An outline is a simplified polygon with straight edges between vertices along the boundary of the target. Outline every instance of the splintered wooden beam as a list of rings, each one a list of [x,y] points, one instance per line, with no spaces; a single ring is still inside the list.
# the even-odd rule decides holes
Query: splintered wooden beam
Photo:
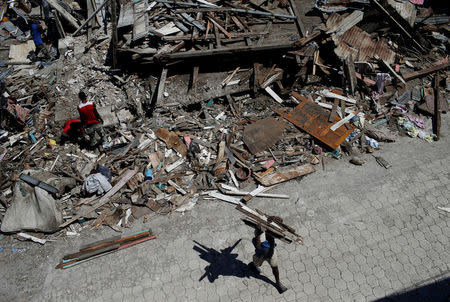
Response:
[[[258,46],[241,46],[224,48],[204,50],[192,50],[183,52],[167,54],[162,54],[160,58],[161,61],[168,60],[188,59],[192,58],[192,59],[200,57],[212,57],[222,55],[232,55],[252,52],[253,53],[265,51],[272,51],[281,52],[293,48],[293,43],[287,44],[281,44]]]
[[[87,32],[87,41],[90,41],[92,37],[92,28],[94,25],[94,20],[91,20],[88,27]],[[87,14],[88,16],[92,14],[93,10],[93,6],[91,1],[89,0],[86,1],[87,9]]]
[[[334,123],[336,116],[339,103],[339,100],[337,99],[335,99],[333,104],[331,114],[330,112],[329,120],[327,120],[331,123]]]
[[[92,18],[96,17],[98,12],[107,4],[109,0],[105,0],[88,18],[82,25],[77,28],[77,29],[73,34],[73,36],[75,36],[90,22]],[[75,27],[76,27],[79,25],[77,24]]]
[[[350,54],[346,57],[345,62],[345,68],[348,79],[348,82],[350,86],[350,90],[352,95],[355,93],[357,84],[357,79],[352,54]]]
[[[78,21],[68,12],[59,4],[57,0],[47,0],[48,4],[54,8],[60,15],[69,22],[69,24],[76,28],[78,27]]]
[[[389,63],[384,60],[380,59],[377,55],[375,58],[379,60],[385,68],[387,68],[390,73],[401,82],[406,85],[406,83],[404,79],[397,73],[395,71],[389,64]]]
[[[438,71],[441,70],[448,68],[450,65],[450,61],[445,63],[444,63],[427,68],[414,72],[407,74],[403,76],[404,80],[408,81],[414,79],[419,78]]]
[[[266,175],[258,179],[259,182],[265,186],[270,186],[287,181],[291,179],[297,178],[315,172],[315,167],[310,164],[305,164],[305,165],[289,167],[281,169],[274,173]]]
[[[295,15],[296,24],[299,32],[302,36],[302,37],[306,37],[307,35],[307,33],[304,25],[300,17],[300,12],[297,7],[295,3],[295,0],[289,0],[290,4]]]
[[[195,94],[197,94],[197,86],[199,70],[199,66],[197,65],[193,67],[192,80],[192,87],[194,91]]]
[[[245,27],[244,26],[236,16],[231,16],[231,18],[236,25],[241,31],[245,31]]]
[[[62,259],[60,264],[55,269],[66,269],[71,267],[82,263],[105,255],[110,254],[119,250],[130,247],[143,242],[151,240],[156,238],[156,234],[151,236],[146,236],[136,240],[127,242],[122,244],[116,244],[104,247],[86,254],[76,259],[70,260],[66,260]]]
[[[159,104],[162,99],[165,87],[165,82],[167,77],[168,71],[168,69],[167,68],[163,68],[159,79],[157,92],[156,99],[156,104]]]
[[[267,230],[266,230],[271,236],[280,240],[287,243],[291,243],[293,241],[285,238],[283,233],[271,228],[267,228]],[[247,225],[255,229],[257,229],[260,223],[255,219],[246,218],[242,218],[242,221]]]
[[[295,42],[295,46],[301,47],[305,45],[311,41],[315,39],[321,35],[321,32],[319,31],[304,37]]]
[[[261,85],[262,83],[262,79],[261,68],[261,64],[255,62],[254,64],[253,62],[253,91],[256,95],[256,93]]]
[[[342,35],[349,29],[359,23],[363,18],[364,13],[361,11],[355,10],[355,11],[345,18],[344,17],[341,21],[336,23],[335,25],[328,29],[326,33],[329,34],[333,33],[338,37]]]
[[[55,19],[55,22],[56,26],[61,38],[65,38],[66,36],[66,34],[62,25],[59,18],[58,13],[56,10],[53,10],[53,14]]]
[[[111,39],[112,53],[112,66],[114,70],[117,66],[117,44],[118,40],[117,23],[117,15],[116,4],[117,6],[116,0],[112,0],[110,6],[111,19],[112,27],[112,31],[111,35],[112,35]]]
[[[215,19],[209,16],[206,17],[214,24],[215,28],[216,27],[230,39],[232,38],[231,34],[222,27],[219,23],[214,20]]]
[[[401,17],[396,10],[386,3],[381,4],[380,2],[384,2],[383,0],[379,1],[375,0],[370,0],[371,4],[380,12],[384,15],[391,24],[395,27],[407,38],[413,42],[414,46],[422,52],[426,53],[426,44],[429,43],[425,40],[416,32],[411,27],[406,20]],[[418,36],[419,39],[417,41],[415,36]]]

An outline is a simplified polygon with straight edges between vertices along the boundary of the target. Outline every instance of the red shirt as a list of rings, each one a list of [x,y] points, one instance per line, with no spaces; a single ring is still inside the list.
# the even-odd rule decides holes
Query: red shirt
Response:
[[[89,125],[96,124],[100,122],[97,118],[94,112],[94,106],[93,102],[89,101],[88,101],[84,103],[81,103],[78,107],[80,114],[84,120],[85,124],[85,125]]]
[[[67,134],[69,134],[69,131],[81,128],[81,121],[78,119],[73,119],[66,121],[64,124],[64,128],[63,132]]]

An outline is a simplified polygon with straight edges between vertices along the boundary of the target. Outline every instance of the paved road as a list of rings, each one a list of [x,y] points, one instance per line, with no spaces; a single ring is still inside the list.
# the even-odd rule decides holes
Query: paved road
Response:
[[[0,240],[3,250],[0,254],[0,301],[287,301],[371,301],[387,297],[395,301],[447,301],[450,294],[449,250],[450,214],[436,208],[449,205],[450,188],[449,119],[444,117],[442,141],[429,144],[418,139],[402,138],[395,144],[383,144],[377,155],[382,155],[393,167],[387,170],[379,166],[371,156],[366,156],[367,162],[363,167],[354,166],[343,160],[331,163],[326,167],[300,181],[295,181],[279,186],[274,192],[288,193],[293,197],[289,200],[253,199],[251,206],[282,217],[303,236],[305,245],[278,243],[281,278],[289,290],[281,296],[273,286],[273,277],[267,264],[263,264],[263,275],[258,277],[251,274],[245,265],[251,260],[253,249],[251,242],[252,231],[240,221],[241,215],[232,205],[218,201],[205,201],[183,216],[176,214],[171,218],[157,216],[147,224],[160,236],[155,240],[103,257],[64,271],[54,269],[62,254],[78,249],[80,244],[112,236],[111,230],[92,231],[86,230],[80,237],[70,238],[40,247],[36,244],[13,241],[6,239]],[[135,224],[126,234],[145,228],[142,224]],[[11,247],[28,249],[21,253],[12,253]]]

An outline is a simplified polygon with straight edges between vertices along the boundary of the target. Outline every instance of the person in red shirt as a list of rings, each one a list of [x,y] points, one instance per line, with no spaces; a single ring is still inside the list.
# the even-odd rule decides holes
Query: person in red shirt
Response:
[[[98,112],[94,103],[88,100],[86,94],[81,90],[78,95],[81,102],[78,106],[78,109],[80,116],[81,123],[87,135],[89,136],[90,146],[94,147],[100,143],[103,143],[105,139],[105,135],[102,126],[103,120]]]

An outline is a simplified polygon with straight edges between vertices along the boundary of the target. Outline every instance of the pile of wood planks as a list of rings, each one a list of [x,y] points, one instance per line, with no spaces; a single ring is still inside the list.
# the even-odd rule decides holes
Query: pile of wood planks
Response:
[[[120,236],[116,236],[84,246],[76,253],[68,254],[63,257],[60,262],[56,267],[56,269],[66,269],[76,265],[101,256],[112,253],[125,248],[156,238],[156,235],[153,235],[151,229],[147,229],[126,237],[121,238]]]
[[[291,5],[265,5],[263,1],[258,5],[236,1],[227,1],[221,6],[205,1],[198,3],[180,1],[158,0],[154,1],[140,0],[121,5],[118,28],[126,43],[119,43],[118,52],[135,62],[146,63],[151,63],[155,61],[170,61],[191,58],[208,57],[220,55],[234,55],[247,52],[253,53],[293,48],[292,37],[304,35],[297,23],[302,21],[295,15],[296,9]]]

